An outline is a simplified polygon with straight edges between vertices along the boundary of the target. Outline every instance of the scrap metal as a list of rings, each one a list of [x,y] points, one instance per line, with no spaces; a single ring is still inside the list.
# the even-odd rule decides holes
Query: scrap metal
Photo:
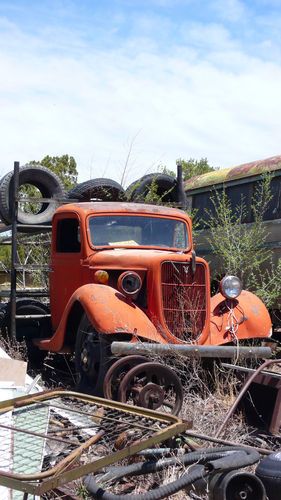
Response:
[[[177,417],[102,399],[67,391],[49,391],[0,402],[0,428],[6,433],[9,426],[9,432],[5,439],[0,439],[0,485],[13,489],[39,496],[64,484],[135,454],[142,450],[153,446],[183,432],[190,427],[190,423],[182,422]],[[4,422],[7,415],[9,415],[9,423]]]

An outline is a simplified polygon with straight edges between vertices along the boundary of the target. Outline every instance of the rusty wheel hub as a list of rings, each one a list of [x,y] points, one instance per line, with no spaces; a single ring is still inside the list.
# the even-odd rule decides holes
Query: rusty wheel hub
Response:
[[[81,348],[80,358],[81,368],[83,372],[87,375],[92,376],[96,376],[96,374],[100,359],[100,348],[99,343],[96,337],[92,334],[87,334],[83,340]]]
[[[172,369],[159,363],[149,362],[145,362],[131,368],[121,381],[118,392],[118,401],[125,402],[156,410],[168,412],[177,415],[182,407],[183,399],[183,392],[180,380]]]
[[[151,409],[156,409],[163,405],[165,394],[165,392],[163,388],[156,384],[152,383],[148,383],[140,390],[139,395],[139,405],[143,407]]]

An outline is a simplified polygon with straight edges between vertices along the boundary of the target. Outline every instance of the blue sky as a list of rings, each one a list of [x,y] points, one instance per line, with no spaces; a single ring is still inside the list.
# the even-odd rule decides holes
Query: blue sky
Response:
[[[46,155],[72,154],[77,160],[80,180],[103,176],[120,180],[129,151],[128,169],[125,177],[127,183],[148,172],[157,170],[160,163],[174,169],[176,158],[207,158],[212,165],[224,167],[280,154],[281,76],[281,2],[276,0],[247,2],[238,0],[103,0],[46,0],[41,2],[29,0],[0,1],[0,126],[1,140],[0,175],[12,169],[14,159],[24,163],[33,159],[39,160]]]

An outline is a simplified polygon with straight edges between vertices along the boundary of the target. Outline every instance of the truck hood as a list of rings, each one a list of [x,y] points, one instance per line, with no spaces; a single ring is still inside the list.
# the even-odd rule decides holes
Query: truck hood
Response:
[[[190,260],[190,254],[165,250],[143,249],[137,249],[118,249],[100,250],[88,257],[87,264],[91,267],[99,268],[125,269],[129,268],[140,269],[148,269],[154,264],[166,260],[185,261],[185,262]]]

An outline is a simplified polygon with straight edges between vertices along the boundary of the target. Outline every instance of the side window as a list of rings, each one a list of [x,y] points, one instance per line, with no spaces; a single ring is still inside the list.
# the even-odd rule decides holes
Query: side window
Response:
[[[57,228],[56,251],[59,253],[79,253],[81,249],[80,236],[80,231],[79,222],[76,218],[70,219],[62,219],[57,222]]]

